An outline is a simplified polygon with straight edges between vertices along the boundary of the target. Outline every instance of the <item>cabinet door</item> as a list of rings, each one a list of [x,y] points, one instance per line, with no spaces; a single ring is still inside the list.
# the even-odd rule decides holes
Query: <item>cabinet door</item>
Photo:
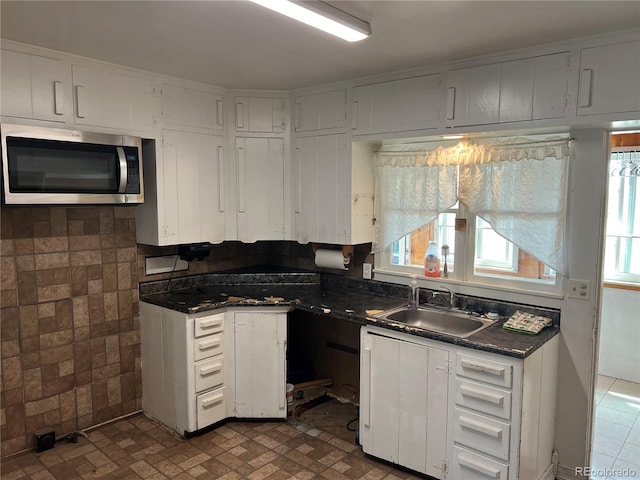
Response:
[[[447,367],[449,355],[447,351],[381,336],[368,334],[363,336],[361,375],[363,382],[361,388],[361,438],[364,451],[372,455],[432,476],[436,478],[444,478],[444,466],[446,457],[447,405],[448,379]]]
[[[353,134],[364,134],[405,131],[438,128],[441,92],[440,87],[440,74],[436,74],[385,82],[353,88]]]
[[[563,53],[502,63],[500,95],[499,118],[500,123],[506,122],[527,121],[542,119],[559,118],[566,116],[567,110],[567,95],[569,75],[569,53]]]
[[[345,127],[346,125],[346,89],[337,89],[330,91],[316,94],[299,96],[295,98],[294,105],[294,127],[296,132],[302,132]]]
[[[584,49],[581,52],[578,103],[578,115],[590,115],[614,113],[635,112],[640,111],[640,41],[629,42]]]
[[[225,210],[223,136],[164,130],[163,135],[163,192],[165,209],[162,233],[169,244],[190,243],[207,241],[217,243],[224,240]]]
[[[121,129],[132,128],[146,128],[155,126],[155,122],[159,111],[159,100],[155,93],[154,87],[151,81],[130,76],[73,65],[73,82],[75,94],[75,123],[79,125],[101,126]]]
[[[243,132],[268,133],[279,133],[284,132],[285,124],[284,102],[283,98],[236,97],[235,102],[236,132]]]
[[[71,109],[71,94],[70,69],[60,60],[3,50],[0,52],[1,74],[1,115],[6,116],[62,122],[69,120]]]
[[[162,88],[162,120],[165,125],[192,128],[201,128],[222,131],[224,127],[223,99],[221,95],[208,92],[166,84]]]
[[[298,138],[296,148],[297,164],[296,221],[299,241],[306,243],[310,241],[325,243],[348,244],[350,236],[350,226],[351,160],[348,155],[346,135],[338,134],[302,138]]]
[[[284,140],[279,138],[236,138],[236,153],[238,177],[237,202],[238,208],[238,239],[247,242],[254,242],[258,240],[284,240]]]
[[[8,116],[26,118],[31,118],[33,113],[31,95],[31,81],[30,60],[29,55],[12,51],[0,50],[1,74],[1,115]]]
[[[447,76],[447,88],[446,123],[448,127],[497,123],[499,119],[500,86],[501,64],[495,64],[484,66],[450,71]]]
[[[245,313],[235,312],[234,319],[235,389],[236,417],[241,418],[286,418],[285,380],[286,362],[285,358],[286,336],[286,313]]]

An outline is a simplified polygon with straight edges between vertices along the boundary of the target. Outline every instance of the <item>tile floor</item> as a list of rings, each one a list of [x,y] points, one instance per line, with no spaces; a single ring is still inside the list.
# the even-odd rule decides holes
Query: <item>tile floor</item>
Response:
[[[335,479],[403,480],[424,478],[367,457],[353,441],[349,442],[335,435],[298,421],[282,422],[231,422],[206,433],[187,440],[180,439],[139,413],[138,415],[89,431],[86,438],[79,437],[77,444],[60,442],[52,449],[38,454],[31,452],[9,458],[1,462],[1,480],[87,480],[91,479],[116,480],[156,480],[161,479],[184,480],[220,480]]]
[[[603,475],[592,475],[591,479],[621,479],[640,478],[640,384],[630,382],[605,376],[599,375],[597,384],[595,401],[596,405],[592,460],[591,465],[592,469]],[[617,471],[623,475],[605,475]]]

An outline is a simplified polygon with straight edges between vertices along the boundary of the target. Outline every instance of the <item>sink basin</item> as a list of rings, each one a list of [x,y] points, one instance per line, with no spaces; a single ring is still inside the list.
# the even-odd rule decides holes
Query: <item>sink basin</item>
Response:
[[[413,327],[463,338],[465,338],[493,324],[493,320],[471,316],[471,314],[453,310],[444,310],[422,307],[414,310],[404,306],[385,311],[374,316],[389,321],[404,324]]]

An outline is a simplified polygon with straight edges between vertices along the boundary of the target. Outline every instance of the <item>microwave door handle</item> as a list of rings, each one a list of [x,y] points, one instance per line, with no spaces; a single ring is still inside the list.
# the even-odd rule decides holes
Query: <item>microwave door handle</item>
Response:
[[[120,182],[118,190],[118,193],[125,193],[128,178],[128,173],[126,157],[123,147],[115,147],[118,154],[120,171]]]

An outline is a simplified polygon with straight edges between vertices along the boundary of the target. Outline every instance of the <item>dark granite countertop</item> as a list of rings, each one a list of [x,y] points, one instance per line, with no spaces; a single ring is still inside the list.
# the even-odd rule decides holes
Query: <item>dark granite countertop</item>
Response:
[[[387,310],[404,304],[407,290],[405,286],[356,279],[327,274],[291,272],[272,273],[236,273],[206,274],[176,279],[171,282],[170,291],[166,291],[168,281],[140,283],[140,300],[149,303],[189,314],[223,308],[238,307],[289,307],[313,313],[356,322],[363,325],[367,324],[471,348],[523,359],[559,333],[559,311],[517,305],[504,302],[488,301],[485,311],[497,311],[503,316],[496,323],[464,339],[408,326],[374,317],[375,311]],[[501,324],[517,309],[552,317],[554,323],[536,336],[504,330]],[[468,309],[483,313],[482,299],[468,299],[464,302]]]

